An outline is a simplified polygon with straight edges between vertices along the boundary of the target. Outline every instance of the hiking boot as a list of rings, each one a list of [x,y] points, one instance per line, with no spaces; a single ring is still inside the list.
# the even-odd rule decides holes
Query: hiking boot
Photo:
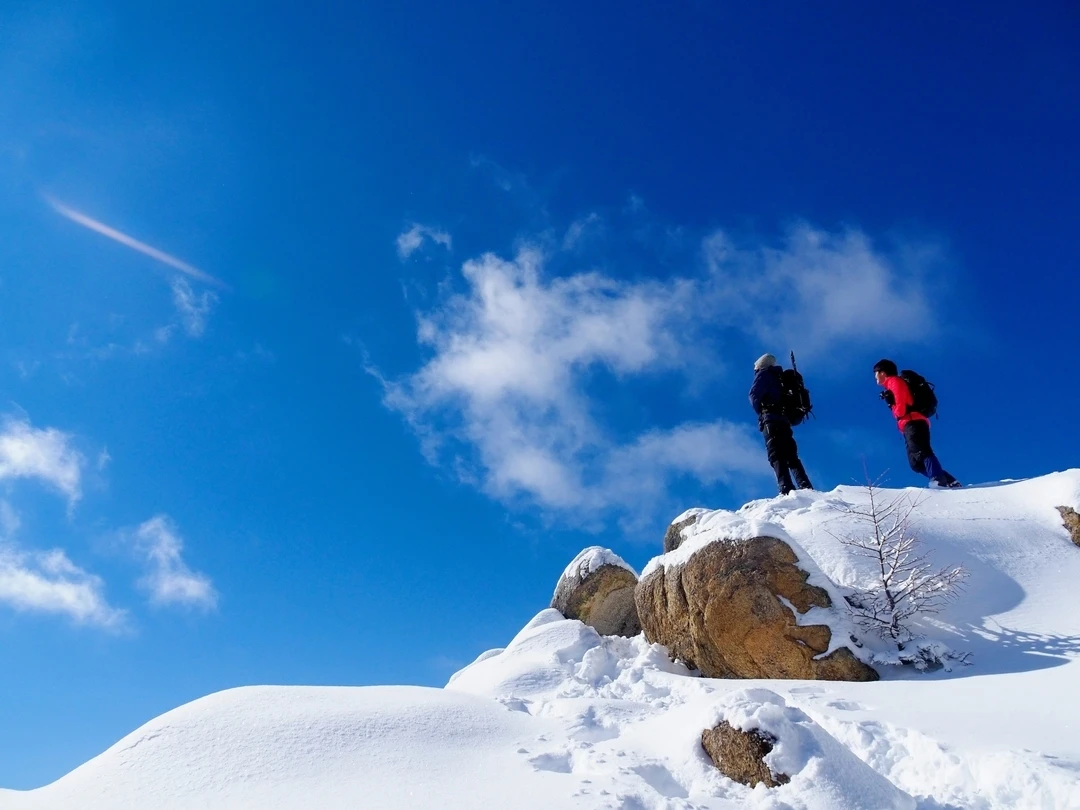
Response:
[[[949,480],[933,480],[929,483],[932,488],[949,489],[953,489],[962,488],[963,485],[957,479],[951,479]]]

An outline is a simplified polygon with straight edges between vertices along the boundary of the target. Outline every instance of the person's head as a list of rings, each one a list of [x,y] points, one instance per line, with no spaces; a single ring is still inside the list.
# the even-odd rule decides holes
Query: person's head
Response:
[[[882,359],[875,364],[873,368],[877,384],[884,385],[885,378],[897,376],[898,371],[896,364],[892,361],[888,359]]]
[[[767,353],[763,355],[755,362],[754,367],[755,372],[772,367],[777,365],[776,359],[774,355]]]

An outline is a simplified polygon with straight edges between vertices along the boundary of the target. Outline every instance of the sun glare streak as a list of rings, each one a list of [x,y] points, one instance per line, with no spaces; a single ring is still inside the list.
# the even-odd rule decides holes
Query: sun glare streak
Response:
[[[72,221],[161,262],[201,282],[221,288],[228,286],[221,281],[199,269],[173,256],[106,225],[67,206],[51,196],[43,195],[44,199],[59,214]]]

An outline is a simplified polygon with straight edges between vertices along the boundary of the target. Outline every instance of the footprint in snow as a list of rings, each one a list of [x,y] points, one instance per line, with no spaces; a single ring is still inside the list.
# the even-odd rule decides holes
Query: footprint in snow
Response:
[[[550,753],[539,755],[528,760],[535,770],[560,773],[572,773],[571,756],[567,753]]]
[[[825,688],[814,686],[803,686],[799,687],[795,687],[788,690],[791,695],[801,695],[811,697],[815,697],[825,692]]]
[[[667,768],[659,764],[644,764],[630,769],[636,773],[658,793],[667,798],[689,798],[689,792],[675,778]]]

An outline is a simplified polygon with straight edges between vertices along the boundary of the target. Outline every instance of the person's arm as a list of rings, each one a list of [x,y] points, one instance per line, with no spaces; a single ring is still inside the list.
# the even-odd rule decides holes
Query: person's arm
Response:
[[[913,399],[908,386],[904,380],[898,376],[893,376],[886,379],[886,387],[893,395],[892,413],[897,420],[901,419],[908,415],[910,407],[914,404]]]
[[[750,394],[751,403],[760,417],[764,408],[776,408],[780,403],[782,395],[781,384],[779,374],[772,370],[768,370],[757,375],[752,386]]]
[[[761,414],[761,406],[763,382],[764,374],[757,374],[749,392],[749,400],[755,412],[759,415]]]

